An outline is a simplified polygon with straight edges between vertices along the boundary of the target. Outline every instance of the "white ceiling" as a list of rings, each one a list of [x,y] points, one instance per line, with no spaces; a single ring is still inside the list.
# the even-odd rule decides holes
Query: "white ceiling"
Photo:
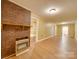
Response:
[[[28,9],[33,13],[41,17],[42,18],[44,18],[42,19],[48,22],[57,22],[70,21],[75,21],[76,19],[76,14],[77,10],[76,12],[77,8],[77,5],[76,7],[77,1],[75,0],[9,0],[11,1],[27,9]],[[55,8],[55,9],[59,11],[55,14],[53,14],[51,15],[46,12],[49,8]]]

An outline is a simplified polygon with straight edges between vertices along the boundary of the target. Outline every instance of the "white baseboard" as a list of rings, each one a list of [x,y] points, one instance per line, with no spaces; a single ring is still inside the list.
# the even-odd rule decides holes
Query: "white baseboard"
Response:
[[[27,49],[22,52],[18,54],[15,55],[18,56],[30,50],[28,49],[30,48]],[[16,54],[11,54],[13,55],[10,55],[6,57],[5,57],[1,59],[6,59]]]
[[[18,56],[30,50],[29,49],[29,48],[25,50],[20,53],[16,54],[16,56]]]
[[[54,36],[51,36],[53,35],[46,37],[37,41],[37,43],[45,40]]]
[[[16,55],[14,54],[16,53],[12,54],[6,57],[5,57],[1,59],[6,59],[14,55]]]

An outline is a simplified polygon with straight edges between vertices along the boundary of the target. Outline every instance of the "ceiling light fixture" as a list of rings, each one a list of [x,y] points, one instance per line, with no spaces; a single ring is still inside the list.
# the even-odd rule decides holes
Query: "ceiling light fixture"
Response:
[[[49,14],[52,14],[56,12],[56,9],[50,9],[49,12]]]
[[[61,9],[57,7],[49,7],[51,8],[47,8],[45,12],[47,15],[55,15],[59,13],[60,13]]]

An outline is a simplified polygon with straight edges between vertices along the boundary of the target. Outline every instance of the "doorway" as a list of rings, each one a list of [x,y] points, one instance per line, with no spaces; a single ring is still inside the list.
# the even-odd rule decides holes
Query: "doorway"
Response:
[[[68,30],[68,26],[62,26],[62,37],[68,37],[68,33],[69,35]]]

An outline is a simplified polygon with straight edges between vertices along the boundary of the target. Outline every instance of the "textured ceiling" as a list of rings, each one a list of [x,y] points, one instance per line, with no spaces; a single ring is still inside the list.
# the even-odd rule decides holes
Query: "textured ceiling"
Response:
[[[76,7],[77,1],[75,0],[9,0],[11,1],[27,9],[28,9],[35,14],[42,18],[44,18],[42,19],[48,22],[59,22],[68,21],[72,21],[76,20],[76,14],[77,10],[76,12],[77,8],[77,5]],[[49,8],[56,8],[54,9],[58,10],[58,12],[54,14],[51,15],[46,12]]]

